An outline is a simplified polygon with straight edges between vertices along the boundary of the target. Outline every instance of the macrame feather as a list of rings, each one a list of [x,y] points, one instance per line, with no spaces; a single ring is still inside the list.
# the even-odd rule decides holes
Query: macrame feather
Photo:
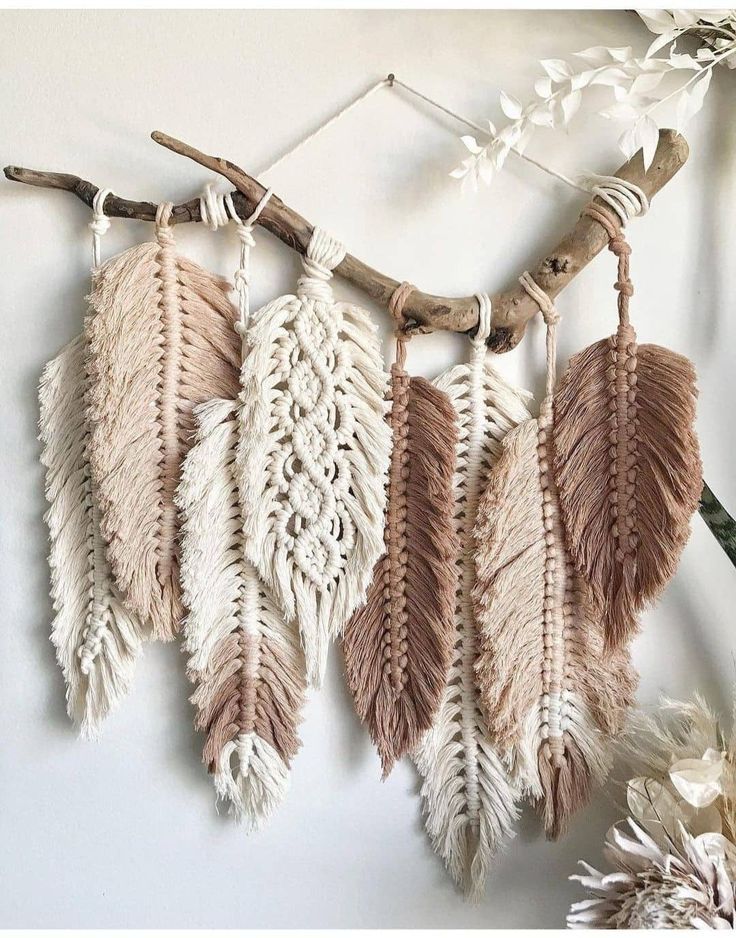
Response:
[[[284,797],[289,781],[290,764],[300,745],[297,731],[305,690],[305,668],[296,625],[287,625],[274,600],[245,555],[236,466],[239,427],[236,401],[214,400],[198,408],[199,438],[184,462],[177,500],[182,513],[181,573],[184,603],[188,610],[184,628],[184,648],[189,655],[188,672],[196,687],[192,700],[197,709],[196,727],[205,732],[204,761],[213,775],[218,796],[228,801],[234,814],[252,830],[260,827]]]
[[[625,650],[605,651],[601,615],[582,579],[576,574],[565,547],[554,481],[550,472],[549,425],[530,419],[509,434],[480,504],[477,526],[477,582],[472,594],[481,631],[481,653],[477,667],[478,679],[495,738],[522,790],[540,802],[547,836],[559,837],[573,813],[588,801],[593,782],[602,782],[609,770],[609,736],[618,731],[637,684]]]
[[[178,520],[174,498],[181,463],[193,440],[193,406],[216,397],[235,397],[241,346],[233,327],[237,313],[228,298],[229,284],[177,254],[169,228],[158,228],[159,243],[144,243],[110,260],[95,272],[91,303],[96,314],[89,324],[90,422],[90,463],[98,490],[103,533],[107,540],[110,565],[131,609],[152,623],[155,637],[171,638],[178,628],[182,614],[177,555]]]
[[[51,597],[56,614],[51,635],[65,679],[68,712],[85,737],[96,737],[106,716],[128,692],[141,645],[143,630],[137,618],[126,609],[112,581],[99,524],[99,512],[88,461],[89,432],[85,416],[86,380],[84,335],[80,335],[66,346],[44,369],[39,388],[41,459],[46,469],[46,495],[50,505],[45,516],[50,536]]]
[[[616,287],[621,289],[624,313],[616,335],[598,342],[573,357],[555,396],[555,472],[569,546],[578,570],[590,584],[596,601],[601,605],[610,643],[621,644],[635,631],[638,611],[657,597],[675,571],[689,534],[689,519],[698,506],[702,485],[702,470],[694,427],[696,393],[694,368],[688,359],[658,345],[637,345],[635,331],[628,321],[628,296],[631,290],[627,266]],[[626,261],[628,246],[620,235],[611,239],[611,249]]]
[[[352,611],[365,600],[374,565],[383,550],[385,483],[391,443],[384,402],[386,383],[376,330],[365,310],[335,301],[327,281],[344,251],[316,228],[295,296],[282,296],[256,313],[246,339],[250,350],[241,370],[241,442],[237,455],[247,553],[289,620],[298,622],[310,683],[321,683],[330,639],[341,632]]]
[[[458,365],[436,380],[437,389],[450,397],[458,424],[457,462],[453,483],[454,527],[458,542],[456,561],[458,580],[453,604],[454,636],[451,664],[439,709],[430,731],[423,738],[414,757],[423,779],[422,792],[426,826],[434,847],[443,858],[452,877],[471,899],[480,899],[494,856],[512,836],[516,817],[515,794],[506,769],[495,748],[477,690],[474,668],[478,652],[477,626],[471,605],[471,591],[474,580],[473,556],[475,548],[473,533],[479,494],[500,451],[500,440],[520,421],[529,417],[523,399],[528,395],[509,386],[486,364],[482,334],[470,365]]]
[[[412,378],[396,363],[392,368],[390,425],[393,437],[385,538],[386,554],[377,562],[366,604],[354,614],[345,629],[343,644],[347,680],[354,698],[357,713],[367,726],[381,758],[385,778],[399,758],[412,751],[431,724],[445,685],[452,647],[453,611],[457,577],[455,562],[457,544],[453,524],[452,491],[457,433],[453,408],[446,396],[423,378]]]

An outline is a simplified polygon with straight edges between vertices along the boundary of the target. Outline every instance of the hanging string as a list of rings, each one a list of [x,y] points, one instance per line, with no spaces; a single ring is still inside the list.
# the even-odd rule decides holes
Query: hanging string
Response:
[[[102,188],[98,189],[94,197],[92,206],[93,216],[93,220],[88,224],[93,234],[92,256],[93,262],[93,270],[95,270],[100,266],[101,260],[101,236],[105,234],[109,229],[111,224],[110,220],[104,213],[104,203],[107,197],[113,191],[109,188]]]
[[[395,84],[416,97],[448,116],[483,135],[495,140],[496,136],[487,128],[455,112],[392,75],[389,84]],[[547,166],[517,149],[512,147],[511,151],[514,155],[574,189],[587,195],[590,190],[583,188],[572,179],[562,173]]]
[[[266,167],[261,170],[256,179],[270,172],[288,158],[325,131],[380,89],[388,86],[392,83],[386,78],[375,83],[320,125],[290,148],[281,154]]]
[[[519,278],[519,282],[526,292],[537,304],[542,314],[546,327],[546,373],[545,396],[540,409],[544,415],[545,419],[551,418],[552,398],[556,381],[556,327],[560,320],[559,314],[552,300],[546,293],[534,280],[527,270]]]
[[[388,310],[395,323],[396,353],[395,363],[399,369],[404,369],[406,358],[406,344],[409,337],[406,330],[406,324],[403,314],[404,307],[411,293],[416,289],[414,285],[405,281],[398,285],[392,294],[388,302]]]
[[[240,243],[240,258],[239,267],[235,274],[235,282],[239,300],[239,321],[236,327],[240,335],[244,337],[249,324],[250,314],[250,249],[255,246],[253,230],[263,210],[273,194],[271,189],[267,189],[254,210],[245,220],[241,220],[234,205],[231,192],[224,195],[224,202],[227,212],[235,223],[236,230]]]
[[[609,250],[618,258],[618,276],[614,287],[618,292],[618,302],[619,320],[622,325],[629,325],[629,301],[634,292],[629,270],[629,259],[632,249],[626,240],[617,218],[605,207],[590,203],[583,208],[582,214],[590,217],[601,224],[609,238]]]

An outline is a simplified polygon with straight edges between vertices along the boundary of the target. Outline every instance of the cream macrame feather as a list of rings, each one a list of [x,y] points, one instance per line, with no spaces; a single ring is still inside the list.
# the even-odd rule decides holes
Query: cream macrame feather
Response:
[[[183,515],[181,570],[184,603],[188,610],[184,628],[184,649],[189,655],[188,672],[196,687],[192,700],[197,708],[196,726],[206,733],[204,760],[213,775],[218,796],[228,801],[235,816],[251,830],[259,828],[281,801],[288,787],[290,764],[300,745],[297,733],[305,687],[305,668],[296,625],[288,625],[269,592],[246,557],[235,460],[239,427],[236,401],[214,400],[198,408],[198,439],[185,460],[176,500]]]
[[[168,218],[171,205],[162,205],[157,217],[157,242],[141,244],[108,261],[95,272],[91,304],[95,314],[89,322],[89,376],[90,462],[99,497],[102,532],[108,542],[108,559],[128,606],[152,625],[154,636],[166,639],[176,634],[183,614],[178,571],[178,520],[174,497],[181,463],[192,442],[194,430],[193,406],[216,397],[230,399],[237,395],[240,346],[234,327],[236,312],[228,297],[231,288],[225,281],[177,254]]]
[[[129,690],[144,631],[138,619],[126,609],[118,592],[114,586],[99,525],[99,512],[88,460],[89,431],[85,413],[87,386],[84,334],[69,343],[44,369],[39,388],[41,459],[46,469],[46,495],[50,505],[45,516],[50,538],[51,597],[56,614],[51,635],[65,679],[68,712],[86,738],[98,736],[103,720]]]
[[[500,451],[501,441],[510,430],[529,416],[524,402],[529,395],[508,385],[485,361],[485,342],[490,324],[490,302],[487,296],[479,296],[481,318],[471,363],[454,367],[434,381],[437,388],[448,395],[458,416],[457,466],[454,480],[455,526],[460,548],[457,560],[459,577],[454,610],[455,633],[452,663],[443,699],[431,730],[426,734],[414,757],[423,779],[422,790],[426,826],[436,851],[442,856],[454,880],[463,887],[468,896],[477,900],[483,893],[487,874],[495,855],[513,835],[516,793],[498,754],[481,705],[474,672],[478,651],[478,635],[471,600],[474,575],[473,557],[475,546],[473,532],[479,496]]]
[[[364,601],[374,565],[383,550],[383,524],[390,445],[384,398],[387,378],[383,369],[376,329],[365,310],[334,300],[328,281],[345,250],[318,228],[314,230],[295,295],[280,296],[256,313],[246,338],[249,351],[241,372],[240,442],[236,451],[247,555],[274,593],[288,620],[298,622],[311,684],[321,682],[330,640],[341,632],[351,612]]]

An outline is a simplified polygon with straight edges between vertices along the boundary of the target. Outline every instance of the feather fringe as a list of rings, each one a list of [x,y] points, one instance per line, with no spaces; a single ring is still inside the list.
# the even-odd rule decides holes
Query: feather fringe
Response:
[[[189,655],[188,672],[196,687],[192,700],[197,709],[196,727],[206,733],[204,761],[212,771],[218,796],[228,801],[233,814],[251,830],[259,829],[282,800],[288,787],[290,764],[300,745],[297,730],[305,692],[305,668],[296,627],[285,624],[276,604],[245,556],[236,467],[239,422],[236,401],[215,400],[198,408],[199,438],[184,462],[177,500],[183,516],[181,570],[184,602],[189,611],[184,625],[184,649]]]
[[[656,598],[675,571],[689,534],[689,519],[698,506],[702,483],[702,470],[694,428],[696,392],[694,366],[685,358],[657,345],[637,346],[635,332],[629,324],[620,326],[616,335],[594,344],[573,357],[555,396],[555,470],[569,546],[579,572],[589,581],[596,601],[601,605],[610,643],[619,645],[635,632],[637,615],[644,606]]]
[[[242,367],[241,443],[237,456],[247,553],[288,619],[298,621],[310,684],[321,684],[330,640],[341,632],[351,613],[365,600],[374,565],[383,551],[383,520],[386,501],[385,484],[391,444],[390,431],[384,418],[386,381],[375,327],[364,309],[305,294],[280,297],[255,314],[248,336],[249,353]]]
[[[85,417],[86,380],[84,335],[78,336],[45,366],[39,387],[41,460],[46,469],[46,496],[50,506],[45,516],[50,538],[51,597],[56,614],[50,635],[65,679],[68,712],[84,737],[97,738],[104,720],[130,688],[144,630],[138,620],[124,606],[112,580],[99,527],[99,514],[88,462],[89,433]]]
[[[182,612],[178,573],[177,518],[174,498],[181,462],[191,444],[194,429],[192,407],[213,397],[232,398],[237,395],[240,344],[234,329],[236,312],[228,298],[229,284],[176,254],[169,229],[159,229],[160,243],[141,244],[110,260],[95,272],[91,304],[96,313],[89,324],[89,376],[90,464],[98,491],[102,531],[109,544],[108,556],[116,579],[131,609],[152,624],[155,637],[169,640],[178,630]]]
[[[479,495],[501,450],[500,442],[509,430],[529,416],[523,400],[529,396],[506,384],[484,361],[484,350],[478,350],[473,364],[456,366],[435,381],[437,388],[450,397],[458,424],[457,464],[453,482],[454,524],[458,545],[456,564],[459,573],[454,602],[454,645],[448,678],[432,729],[423,737],[414,757],[423,782],[421,791],[427,829],[435,850],[443,858],[452,877],[472,901],[480,899],[494,857],[514,834],[516,793],[492,739],[477,690],[474,667],[478,651],[478,633],[471,602],[471,591],[475,576],[473,557],[475,546],[473,534]]]
[[[360,719],[366,724],[381,757],[384,779],[400,757],[413,750],[431,725],[445,686],[452,648],[453,612],[457,578],[455,559],[458,549],[453,524],[452,491],[457,435],[454,410],[447,397],[422,378],[411,378],[396,364],[392,368],[392,403],[389,421],[393,436],[385,541],[386,552],[376,565],[366,604],[355,613],[345,628],[343,643],[346,675]]]
[[[637,684],[625,649],[606,652],[600,612],[566,552],[555,485],[550,470],[550,419],[544,408],[541,420],[527,420],[505,438],[502,453],[480,503],[476,528],[477,552],[476,557],[477,581],[472,594],[481,634],[481,650],[476,671],[492,730],[514,778],[524,793],[539,801],[547,836],[554,839],[564,832],[571,816],[588,800],[593,782],[603,782],[610,765],[610,736],[618,731]]]

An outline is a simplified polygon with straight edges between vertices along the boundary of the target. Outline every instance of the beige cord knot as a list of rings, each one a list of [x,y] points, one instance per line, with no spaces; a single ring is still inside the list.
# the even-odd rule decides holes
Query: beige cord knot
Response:
[[[408,339],[403,311],[406,303],[412,292],[416,289],[414,285],[405,281],[399,284],[393,292],[388,302],[388,310],[395,324],[396,348],[396,365],[403,370],[406,358],[406,343]]]
[[[618,293],[619,322],[623,325],[629,324],[629,300],[635,291],[629,275],[629,260],[631,249],[617,220],[605,206],[598,206],[590,203],[584,207],[581,214],[588,216],[602,225],[609,238],[609,249],[618,259],[618,276],[614,286]]]
[[[234,205],[232,193],[227,193],[223,198],[223,202],[226,213],[234,221],[240,244],[240,262],[234,276],[239,302],[239,320],[235,326],[236,331],[243,339],[247,331],[250,315],[250,249],[255,246],[253,231],[254,227],[272,195],[274,190],[268,188],[256,206],[253,212],[244,221],[239,215]]]
[[[155,219],[156,235],[157,239],[161,245],[171,245],[174,243],[173,238],[173,234],[170,227],[170,220],[173,208],[173,202],[161,202],[157,207]]]

